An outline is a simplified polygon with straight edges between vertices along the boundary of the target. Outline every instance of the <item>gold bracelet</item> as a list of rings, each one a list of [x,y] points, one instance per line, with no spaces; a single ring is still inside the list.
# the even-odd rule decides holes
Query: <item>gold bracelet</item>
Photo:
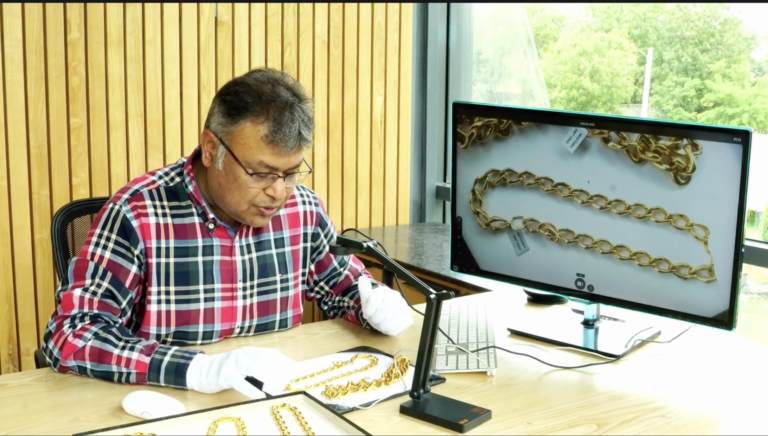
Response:
[[[207,433],[208,436],[212,436],[217,434],[219,424],[223,423],[232,422],[236,424],[238,432],[238,435],[243,436],[247,435],[246,427],[244,421],[237,417],[223,417],[216,420],[211,423]]]
[[[286,403],[282,403],[284,404],[272,406],[271,411],[274,418],[283,436],[287,436],[291,434],[287,426],[280,413],[279,409],[283,408],[291,411],[302,428],[305,434],[309,436],[314,436],[315,434],[301,413],[296,407]]]

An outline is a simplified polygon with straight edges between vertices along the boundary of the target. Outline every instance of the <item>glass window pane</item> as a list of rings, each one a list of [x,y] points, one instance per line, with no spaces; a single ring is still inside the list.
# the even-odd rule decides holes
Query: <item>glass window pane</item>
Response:
[[[768,29],[759,17],[768,16],[768,4],[657,3],[573,4],[485,4],[451,4],[451,67],[449,101],[468,99],[477,102],[538,107],[749,127],[755,131],[750,162],[750,172],[745,229],[747,238],[768,241],[768,107]]]
[[[738,319],[737,324],[736,333],[745,338],[751,340],[768,345],[768,317],[765,316],[768,311],[768,269],[758,267],[751,265],[743,265]]]

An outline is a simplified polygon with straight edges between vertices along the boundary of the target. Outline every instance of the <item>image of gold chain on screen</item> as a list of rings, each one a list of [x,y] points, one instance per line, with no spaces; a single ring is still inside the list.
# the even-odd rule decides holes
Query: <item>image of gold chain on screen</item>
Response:
[[[499,232],[509,230],[524,230],[533,234],[540,234],[553,243],[576,244],[586,250],[594,250],[601,254],[610,254],[620,261],[632,261],[639,267],[652,269],[660,273],[671,273],[684,280],[694,279],[707,283],[716,281],[714,264],[708,243],[710,234],[708,227],[691,221],[685,214],[670,213],[660,206],[649,207],[641,203],[630,204],[623,199],[611,199],[601,194],[592,194],[583,189],[575,189],[565,182],[557,182],[549,177],[536,175],[528,171],[519,172],[508,168],[503,170],[491,169],[481,176],[476,178],[469,199],[470,207],[481,227],[488,230]],[[618,217],[629,216],[638,220],[647,220],[659,224],[667,224],[677,230],[686,232],[702,243],[704,248],[710,259],[710,263],[694,267],[686,263],[674,263],[664,257],[655,257],[642,250],[635,251],[623,243],[616,244],[605,239],[598,239],[586,233],[579,233],[567,228],[559,228],[548,222],[542,222],[535,218],[518,215],[509,220],[496,216],[489,216],[484,209],[483,194],[490,188],[502,184],[516,186],[539,188],[544,194],[555,194],[565,201],[571,200],[580,205],[588,205],[598,211],[607,211]]]
[[[622,152],[633,162],[637,164],[644,164],[648,162],[656,168],[669,174],[674,183],[680,186],[685,186],[690,182],[696,169],[696,157],[702,154],[703,149],[699,142],[693,139],[679,138],[672,137],[665,139],[655,135],[639,134],[633,141],[626,132],[597,129],[587,129],[587,138],[600,138],[601,143],[609,149]],[[519,129],[531,127],[535,123],[500,119],[475,117],[472,121],[464,116],[457,128],[457,136],[459,149],[469,149],[473,144],[477,145],[486,143],[493,138],[508,138],[513,132],[513,126]]]

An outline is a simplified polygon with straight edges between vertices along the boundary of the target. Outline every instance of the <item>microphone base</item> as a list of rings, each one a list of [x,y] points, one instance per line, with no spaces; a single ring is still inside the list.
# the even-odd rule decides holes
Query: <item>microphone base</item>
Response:
[[[411,400],[400,405],[400,413],[460,433],[465,433],[490,420],[493,414],[490,410],[430,392],[423,395],[421,400]]]

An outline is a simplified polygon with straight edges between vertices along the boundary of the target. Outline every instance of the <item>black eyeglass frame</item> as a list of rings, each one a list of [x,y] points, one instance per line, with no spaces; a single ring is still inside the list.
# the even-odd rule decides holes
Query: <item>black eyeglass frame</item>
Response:
[[[216,133],[209,129],[213,135],[217,138],[220,143],[230,154],[238,165],[244,170],[246,174],[252,178],[256,176],[264,177],[269,176],[271,181],[268,185],[264,186],[264,188],[268,187],[275,183],[279,178],[283,179],[286,187],[293,187],[299,184],[306,179],[309,175],[313,173],[313,169],[310,164],[306,160],[306,158],[302,157],[303,163],[310,169],[307,171],[301,171],[289,173],[281,177],[279,174],[266,172],[253,172],[248,170],[245,166],[233,152],[223,139]],[[287,178],[296,174],[296,184],[288,185]]]

